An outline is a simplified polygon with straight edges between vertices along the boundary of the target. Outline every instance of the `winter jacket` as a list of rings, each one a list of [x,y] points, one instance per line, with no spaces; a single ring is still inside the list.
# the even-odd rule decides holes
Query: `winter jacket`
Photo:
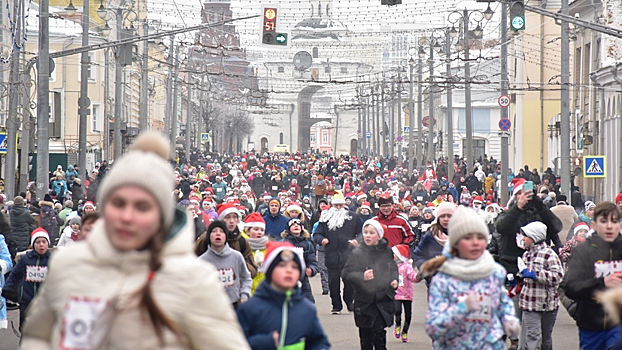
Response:
[[[416,273],[412,266],[412,260],[408,260],[410,261],[404,262],[398,261],[397,263],[399,276],[398,287],[396,290],[395,300],[407,300],[412,301],[414,293],[414,284],[416,280]]]
[[[235,303],[242,299],[250,299],[252,279],[246,266],[244,258],[241,253],[230,248],[228,244],[227,243],[221,252],[217,252],[209,246],[207,251],[198,258],[198,259],[211,263],[216,269],[231,303]]]
[[[517,234],[520,233],[520,228],[532,222],[537,221],[543,222],[547,227],[547,243],[552,241],[555,245],[557,251],[562,245],[558,233],[563,227],[559,218],[543,205],[542,211],[535,210],[531,202],[523,209],[520,209],[517,204],[511,205],[509,209],[500,213],[495,223],[496,231],[501,234],[500,241],[499,262],[509,273],[518,274],[517,258],[523,254],[524,250],[517,246],[516,239]]]
[[[614,328],[615,324],[608,319],[600,302],[594,297],[595,293],[605,290],[604,277],[614,272],[622,272],[622,236],[618,236],[614,242],[610,243],[606,242],[595,233],[584,242],[578,245],[572,252],[572,256],[569,262],[568,270],[560,286],[568,298],[577,301],[577,317],[576,322],[578,327],[583,330],[596,332],[605,331]]]
[[[72,193],[72,200],[74,203],[74,208],[77,208],[78,204],[80,200],[85,200],[85,195],[84,188],[82,184],[78,184],[74,182],[71,189]]]
[[[275,179],[271,179],[271,180],[267,182],[266,186],[268,193],[269,191],[272,197],[277,197],[279,192],[286,188],[283,182],[284,181],[276,181]]]
[[[279,239],[282,232],[287,228],[287,224],[289,220],[287,217],[279,213],[276,215],[272,215],[268,210],[263,217],[266,224],[265,229],[265,233],[273,238]]]
[[[10,212],[10,220],[11,228],[13,232],[13,236],[17,244],[17,251],[20,252],[26,250],[30,246],[31,232],[36,228],[35,224],[35,220],[30,214],[28,209],[24,206],[14,206]]]
[[[54,180],[52,184],[52,190],[56,192],[58,198],[64,197],[67,191],[67,184],[65,180]]]
[[[422,264],[426,261],[435,257],[442,254],[443,246],[437,242],[433,235],[431,231],[427,231],[423,236],[420,242],[416,248],[413,256],[414,266],[420,268]]]
[[[392,281],[399,281],[398,267],[393,259],[393,254],[386,239],[382,238],[376,246],[369,246],[363,243],[356,248],[349,257],[342,271],[342,279],[353,287],[355,292],[354,301],[354,315],[356,327],[372,328],[375,320],[379,315],[383,318],[386,326],[392,325],[395,308],[395,289],[390,285]],[[364,272],[371,268],[374,272],[374,278],[368,281],[364,281]]]
[[[522,284],[522,288],[519,299],[519,306],[522,310],[542,312],[558,310],[559,304],[559,299],[558,288],[563,276],[564,270],[560,260],[553,250],[544,242],[540,242],[530,246],[524,254],[522,258],[527,268],[536,273],[536,280],[524,278]]]
[[[289,242],[301,252],[304,258],[306,267],[311,269],[312,273],[311,277],[315,276],[319,270],[318,264],[315,251],[314,244],[311,242],[309,233],[305,230],[302,236],[294,236],[288,231],[282,232],[281,236],[284,241]],[[301,290],[304,296],[312,302],[315,303],[309,279],[305,271],[301,277]]]
[[[257,275],[258,271],[256,264],[255,264],[251,248],[248,242],[242,235],[238,227],[232,232],[228,232],[227,237],[227,242],[230,247],[231,248],[243,254],[247,267],[253,279]],[[209,239],[206,231],[194,242],[194,250],[196,255],[200,256],[208,250]]]
[[[283,292],[275,290],[266,282],[262,282],[251,299],[238,307],[237,312],[238,319],[248,342],[253,350],[276,350],[273,334],[276,330],[284,339],[284,346],[296,344],[304,340],[305,344],[303,348],[307,350],[321,350],[330,349],[330,344],[319,321],[315,307],[302,295],[301,291],[297,288],[290,292]],[[285,327],[282,324],[285,319]],[[281,334],[285,328],[285,334]]]
[[[139,308],[137,292],[142,289],[148,279],[150,254],[148,250],[122,252],[114,249],[105,232],[105,220],[98,220],[87,240],[55,253],[45,284],[31,305],[23,332],[21,346],[26,349],[41,350],[58,349],[68,345],[63,326],[67,317],[71,316],[70,306],[94,307],[118,297],[120,312],[111,310],[114,321],[109,322],[101,344],[91,348],[123,350],[156,349],[176,350],[187,349],[249,349],[216,270],[211,265],[197,259],[192,250],[194,232],[189,215],[177,209],[172,227],[167,233],[160,257],[162,265],[155,274],[150,287],[153,299],[163,313],[177,326],[181,333],[182,342],[167,328],[163,327],[164,346],[160,346],[158,338],[143,310]]]
[[[0,235],[0,291],[5,287],[5,280],[4,275],[8,273],[12,270],[13,266],[13,261],[8,247],[6,243],[3,235]],[[7,314],[6,303],[4,297],[0,297],[0,301],[1,305],[0,310],[0,329],[8,329],[8,319]]]
[[[59,217],[54,208],[54,203],[45,201],[41,201],[39,202],[41,209],[41,220],[42,228],[48,232],[51,241],[49,246],[55,245],[60,235],[59,227],[64,224],[64,220]]]
[[[574,223],[578,220],[578,216],[576,212],[572,206],[566,205],[557,205],[550,209],[560,220],[562,223],[562,228],[558,235],[562,244],[563,244],[567,241],[569,234],[571,237],[574,232],[573,227]]]
[[[214,190],[214,194],[221,202],[224,198],[227,190],[227,184],[222,180],[219,182],[214,182],[212,185],[212,189]]]
[[[350,241],[355,239],[358,234],[362,232],[362,223],[359,217],[354,212],[349,212],[351,219],[345,221],[342,227],[335,230],[329,230],[326,222],[322,222],[321,216],[313,238],[315,243],[321,245],[322,240],[325,238],[330,242],[324,246],[325,256],[325,267],[330,268],[343,267],[348,259],[352,248]]]
[[[387,217],[379,211],[375,219],[382,224],[386,225],[387,227],[384,231],[384,237],[388,242],[390,247],[400,244],[410,244],[415,238],[412,228],[406,217],[397,213],[398,212],[394,209]]]
[[[475,349],[498,350],[505,349],[503,337],[504,333],[503,321],[513,320],[517,322],[513,303],[504,287],[506,272],[503,267],[495,263],[495,270],[488,278],[471,281],[465,281],[441,272],[437,273],[432,280],[429,290],[429,300],[426,318],[426,332],[432,339],[434,349],[471,350]],[[478,320],[479,313],[470,313],[466,305],[459,299],[469,292],[475,292],[487,296],[484,302],[490,306],[489,320],[483,322]]]
[[[21,304],[29,304],[36,295],[40,292],[42,283],[45,281],[48,274],[48,263],[50,255],[49,249],[45,254],[41,255],[31,249],[23,255],[18,261],[8,278],[5,287],[9,294],[17,293],[17,301]]]

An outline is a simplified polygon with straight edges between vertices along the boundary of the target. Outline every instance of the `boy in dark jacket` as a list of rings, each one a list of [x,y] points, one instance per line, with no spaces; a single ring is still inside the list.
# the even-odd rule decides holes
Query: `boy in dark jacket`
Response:
[[[42,228],[38,228],[33,231],[31,239],[32,250],[27,252],[19,260],[17,264],[11,272],[3,290],[3,296],[17,301],[20,305],[20,331],[22,329],[28,306],[37,294],[40,289],[41,285],[46,279],[48,270],[47,266],[50,254],[49,249],[50,239],[48,233]],[[19,287],[17,298],[14,294]]]
[[[319,270],[315,253],[314,245],[310,240],[310,235],[302,226],[301,220],[297,218],[293,218],[288,221],[288,229],[284,231],[281,235],[284,241],[291,243],[303,256],[306,265],[306,269],[301,278],[301,290],[303,295],[313,303],[315,303],[310,283],[308,278],[315,276]]]
[[[396,263],[393,259],[393,252],[388,246],[387,240],[383,238],[385,226],[376,220],[367,220],[363,226],[363,244],[356,248],[349,257],[343,270],[343,277],[345,281],[353,286],[355,291],[354,302],[354,313],[355,323],[359,330],[360,345],[362,350],[381,349],[386,349],[386,333],[385,328],[392,325],[395,311],[395,304],[394,299],[399,277]]]
[[[621,212],[613,202],[600,202],[594,210],[594,233],[574,249],[568,265],[568,270],[561,284],[566,296],[577,302],[577,317],[576,322],[579,329],[580,348],[586,350],[592,350],[610,348],[620,336],[620,331],[612,321],[608,318],[596,293],[620,285],[622,281],[622,237],[620,233],[622,226],[620,222]]]
[[[323,350],[330,349],[330,344],[319,322],[315,308],[302,294],[297,284],[306,269],[304,258],[290,242],[268,242],[265,261],[262,268],[266,279],[260,284],[252,298],[237,309],[238,319],[249,344],[253,350],[292,349]]]

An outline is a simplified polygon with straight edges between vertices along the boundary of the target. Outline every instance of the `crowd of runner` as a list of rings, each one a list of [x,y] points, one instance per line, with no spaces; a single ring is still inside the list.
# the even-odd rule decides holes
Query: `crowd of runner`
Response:
[[[7,328],[7,307],[19,307],[23,348],[130,349],[168,348],[269,349],[330,349],[330,344],[317,317],[310,278],[321,278],[321,294],[330,297],[332,315],[351,311],[359,331],[361,349],[386,349],[386,329],[403,342],[408,342],[415,283],[424,283],[429,290],[425,329],[435,349],[553,349],[552,334],[560,305],[576,320],[582,350],[621,348],[618,324],[622,307],[622,282],[621,193],[611,202],[584,202],[573,185],[572,207],[560,189],[560,179],[549,169],[541,175],[527,167],[508,174],[510,202],[501,204],[501,165],[491,157],[480,158],[470,168],[462,158],[442,159],[410,171],[394,158],[341,156],[308,153],[220,155],[196,151],[168,160],[169,146],[158,134],[147,133],[137,140],[130,152],[110,166],[106,161],[87,171],[72,165],[61,165],[51,174],[47,193],[38,195],[36,184],[30,183],[27,192],[11,198],[0,196],[3,208],[0,218],[0,278],[3,300],[0,316],[0,328]],[[448,180],[448,167],[453,167],[453,177]]]

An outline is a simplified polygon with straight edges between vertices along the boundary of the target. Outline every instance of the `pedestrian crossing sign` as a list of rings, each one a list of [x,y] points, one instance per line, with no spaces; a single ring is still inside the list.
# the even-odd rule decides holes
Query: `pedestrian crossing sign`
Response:
[[[8,145],[7,144],[8,138],[8,134],[6,133],[0,133],[0,154],[6,154],[7,152]]]
[[[209,143],[210,141],[210,134],[208,133],[201,133],[201,142],[204,143]]]
[[[606,170],[606,157],[601,155],[594,156],[583,156],[583,178],[603,178],[607,176],[605,174]]]

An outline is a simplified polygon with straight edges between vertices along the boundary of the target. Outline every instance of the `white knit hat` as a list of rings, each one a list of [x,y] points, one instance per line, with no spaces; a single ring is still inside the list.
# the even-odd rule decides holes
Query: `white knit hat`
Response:
[[[105,206],[109,197],[113,191],[120,187],[131,186],[139,187],[151,194],[156,200],[161,210],[164,230],[168,230],[172,225],[175,212],[175,203],[172,194],[175,185],[173,168],[167,161],[170,156],[170,143],[161,133],[150,131],[141,133],[130,148],[130,152],[126,154],[120,159],[115,160],[114,165],[107,174],[99,188],[97,197],[101,206],[105,211]]]
[[[455,247],[459,240],[469,234],[474,233],[480,234],[488,238],[489,234],[489,229],[481,217],[471,208],[461,206],[455,210],[449,222],[448,227],[449,243],[450,247]]]
[[[374,219],[368,219],[363,225],[363,231],[366,226],[371,225],[375,228],[381,239],[384,235],[384,231],[386,228],[386,226],[378,221]]]

